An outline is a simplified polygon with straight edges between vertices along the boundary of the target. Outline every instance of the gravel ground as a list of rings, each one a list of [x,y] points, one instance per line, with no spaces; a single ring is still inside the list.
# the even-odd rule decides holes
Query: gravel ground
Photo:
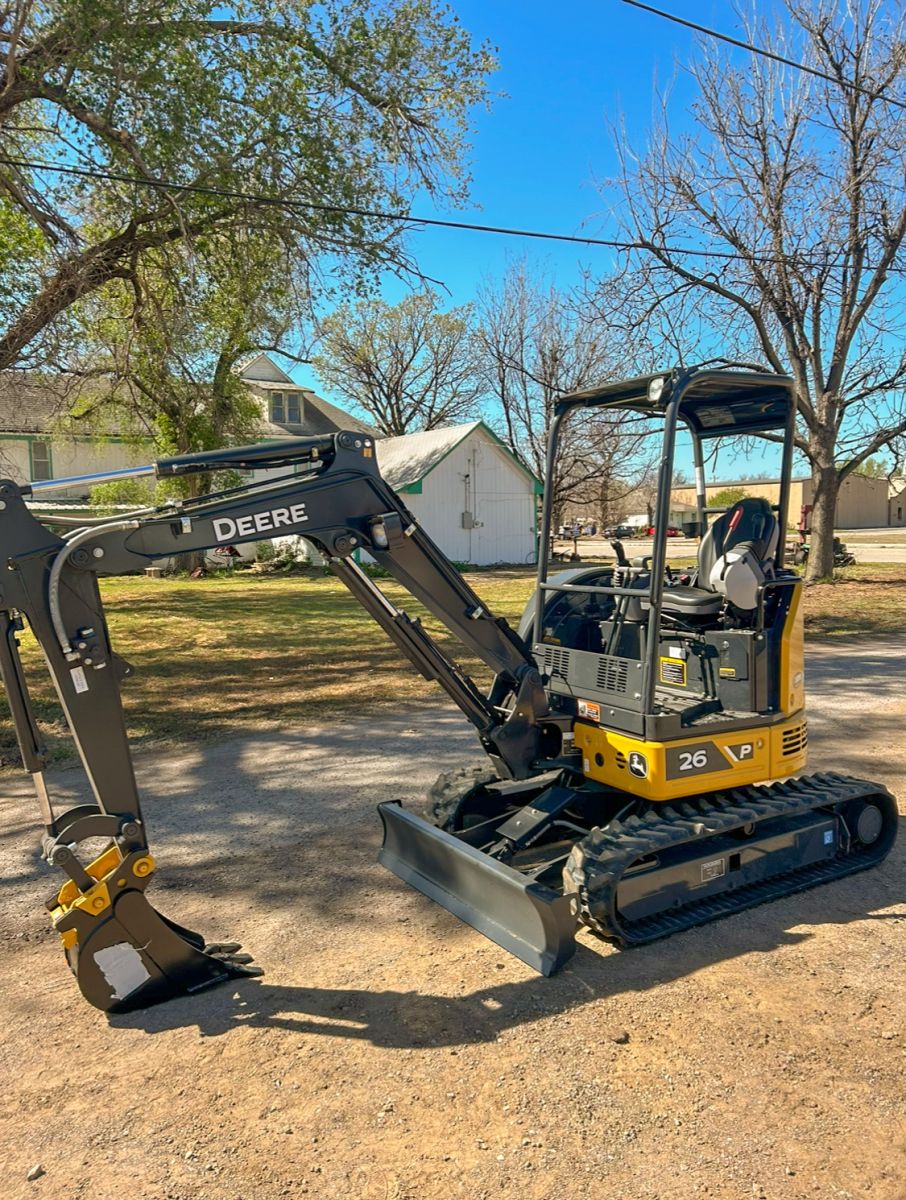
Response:
[[[382,1200],[581,1197],[904,1200],[906,1185],[903,1079],[906,1062],[906,838],[882,868],[626,954],[583,934],[578,954],[559,977],[542,979],[375,865],[380,830],[373,804],[395,796],[416,807],[436,772],[475,758],[475,741],[456,712],[442,706],[398,715],[232,741],[173,755],[147,754],[137,762],[160,878],[150,894],[160,909],[213,937],[242,939],[267,976],[132,1015],[106,1018],[81,1002],[40,905],[53,880],[35,857],[36,819],[27,784],[6,777],[0,802],[0,980],[6,1016],[0,1058],[6,1100],[0,1112],[0,1151],[5,1197],[108,1200],[126,1195],[154,1200],[258,1200],[301,1195]],[[812,765],[868,774],[906,797],[902,645],[810,647]],[[75,771],[54,776],[56,795],[76,793]]]

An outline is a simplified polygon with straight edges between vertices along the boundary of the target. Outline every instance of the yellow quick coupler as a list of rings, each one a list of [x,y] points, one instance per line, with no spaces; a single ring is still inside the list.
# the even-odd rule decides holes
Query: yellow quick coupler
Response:
[[[129,887],[143,889],[155,866],[153,857],[146,852],[135,852],[124,859],[117,845],[112,845],[84,869],[97,882],[90,888],[82,892],[71,879],[62,886],[50,911],[52,922],[62,937],[64,949],[69,949],[78,942],[78,924],[81,917],[98,918],[106,917],[117,894]]]

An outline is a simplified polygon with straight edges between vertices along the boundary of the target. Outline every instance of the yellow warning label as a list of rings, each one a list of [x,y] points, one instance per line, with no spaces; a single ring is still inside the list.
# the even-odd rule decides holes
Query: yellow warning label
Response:
[[[686,687],[686,663],[684,659],[664,656],[659,659],[659,674],[661,683],[674,686]]]

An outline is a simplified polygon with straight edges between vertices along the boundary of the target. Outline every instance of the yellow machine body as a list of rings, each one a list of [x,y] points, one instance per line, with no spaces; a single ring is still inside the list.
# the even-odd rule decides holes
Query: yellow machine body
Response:
[[[583,772],[587,777],[654,802],[663,802],[789,776],[803,769],[807,761],[807,726],[801,711],[791,719],[777,724],[705,735],[700,731],[693,736],[668,742],[650,742],[586,722],[577,722],[574,729],[575,744],[582,752]]]
[[[716,724],[702,725],[680,738],[665,742],[645,740],[607,727],[606,721],[578,720],[574,727],[574,745],[581,751],[584,776],[653,802],[669,802],[689,796],[788,777],[803,770],[807,763],[807,726],[804,715],[804,634],[800,584],[794,585],[781,634],[779,684],[780,712],[730,728]],[[603,706],[585,704],[582,708],[604,710]]]

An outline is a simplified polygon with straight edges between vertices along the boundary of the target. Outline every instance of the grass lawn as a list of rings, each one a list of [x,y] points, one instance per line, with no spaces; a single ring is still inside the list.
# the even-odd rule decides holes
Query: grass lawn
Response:
[[[100,581],[113,648],[135,668],[121,688],[132,744],[204,740],[251,728],[291,727],[349,713],[361,714],[385,704],[433,699],[440,691],[417,673],[335,577],[318,573],[281,577],[223,573],[200,580],[127,577]],[[54,760],[70,756],[70,744],[56,696],[34,638],[27,632],[21,636],[22,656],[42,730]],[[495,614],[517,623],[534,583],[527,570],[475,573],[472,583]],[[412,616],[419,615],[432,635],[483,687],[491,682],[488,668],[462,651],[458,642],[392,579],[379,579],[382,590]],[[18,765],[19,759],[4,699],[0,693],[0,766]]]
[[[134,745],[204,740],[251,728],[289,727],[372,710],[386,703],[432,701],[440,692],[414,671],[333,576],[266,577],[227,573],[202,580],[152,580],[141,576],[101,581],[113,646],[136,670],[122,686],[128,724]],[[876,565],[844,569],[839,580],[805,589],[806,629],[814,637],[844,637],[901,634],[906,626],[906,565]],[[34,639],[24,634],[21,647],[41,725],[55,761],[70,757],[70,744],[56,699]],[[534,585],[528,568],[474,573],[469,581],[492,611],[516,624]],[[378,581],[391,599],[422,619],[433,636],[483,687],[491,680],[487,668],[461,651],[458,643],[392,580]],[[0,766],[18,765],[19,759],[8,717],[0,725]]]
[[[809,585],[805,590],[805,618],[806,634],[818,638],[847,638],[903,635],[906,631],[906,564],[869,564],[838,569],[834,582]]]

